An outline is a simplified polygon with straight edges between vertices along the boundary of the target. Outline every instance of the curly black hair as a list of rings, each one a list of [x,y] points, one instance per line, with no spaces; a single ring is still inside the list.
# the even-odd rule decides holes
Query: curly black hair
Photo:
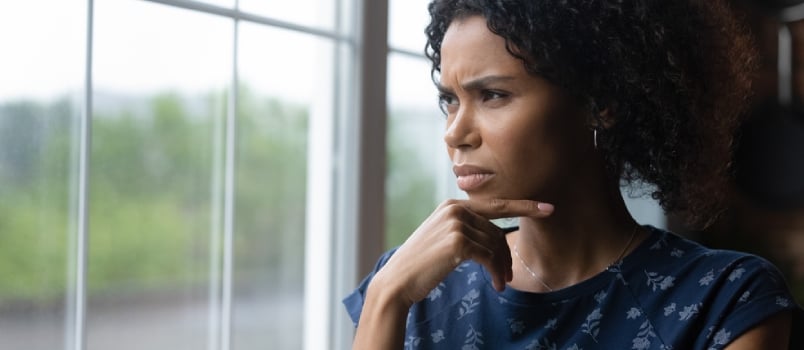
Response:
[[[432,63],[433,80],[437,80],[441,62],[440,49],[445,32],[453,20],[478,15],[485,17],[489,30],[505,39],[508,52],[522,60],[528,73],[540,76],[589,102],[591,108],[590,127],[598,129],[598,148],[604,153],[608,170],[625,185],[652,184],[651,194],[667,212],[680,213],[692,227],[706,227],[723,211],[731,177],[731,165],[735,130],[746,113],[751,94],[751,77],[757,65],[756,53],[750,36],[727,4],[720,0],[434,0],[429,6],[431,21],[425,30],[428,40],[425,53]],[[612,112],[613,122],[604,123],[599,116],[605,108]]]

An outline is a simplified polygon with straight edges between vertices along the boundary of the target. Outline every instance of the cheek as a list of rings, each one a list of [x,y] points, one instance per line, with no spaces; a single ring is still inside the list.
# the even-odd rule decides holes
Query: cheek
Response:
[[[505,138],[505,142],[498,142],[499,149],[503,154],[507,154],[505,167],[514,173],[510,174],[514,179],[540,182],[547,181],[552,181],[565,175],[577,160],[576,149],[578,145],[578,122],[569,122],[576,116],[557,112],[550,113],[540,110],[535,110],[523,116],[519,123],[511,123],[505,127],[500,129],[495,137]]]
[[[555,135],[541,132],[543,130],[538,130],[539,132],[524,134],[517,139],[516,146],[511,149],[513,155],[512,159],[525,176],[534,176],[541,177],[546,176],[559,164],[561,151],[555,139]]]
[[[494,136],[496,153],[501,166],[514,178],[530,177],[535,175],[534,172],[543,172],[545,167],[551,167],[555,157],[556,150],[553,136],[546,132],[543,127],[530,123],[530,125],[514,124],[499,130]]]

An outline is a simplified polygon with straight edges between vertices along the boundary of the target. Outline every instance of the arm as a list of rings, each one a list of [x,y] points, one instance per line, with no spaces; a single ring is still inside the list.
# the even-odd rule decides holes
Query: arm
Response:
[[[511,269],[511,256],[503,230],[488,220],[495,218],[521,216],[542,218],[552,214],[552,206],[524,200],[494,200],[483,202],[448,200],[440,205],[403,244],[374,276],[366,290],[355,337],[353,349],[401,349],[404,344],[407,315],[411,306],[421,300],[463,261],[471,259],[481,264],[492,276],[495,289],[502,290],[513,275]]]
[[[378,274],[372,281],[367,291],[356,334],[353,349],[401,349],[404,343],[405,325],[407,314],[410,306],[394,297],[394,293],[382,288],[382,277]]]
[[[788,349],[788,344],[791,332],[791,311],[784,311],[776,314],[770,317],[736,339],[724,349],[729,350],[750,350],[754,349],[773,350],[777,350]]]

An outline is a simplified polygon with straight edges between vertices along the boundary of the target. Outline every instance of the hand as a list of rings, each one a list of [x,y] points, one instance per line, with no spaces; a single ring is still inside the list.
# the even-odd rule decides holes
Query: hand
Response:
[[[440,204],[437,208],[417,229],[394,254],[372,280],[372,289],[391,294],[390,298],[408,307],[421,300],[461,263],[470,259],[482,264],[492,276],[494,288],[501,291],[513,277],[511,254],[506,240],[504,231],[488,220],[493,219],[511,217],[530,217],[541,218],[549,216],[553,210],[553,205],[526,200],[508,200],[496,199],[491,201],[448,200]]]

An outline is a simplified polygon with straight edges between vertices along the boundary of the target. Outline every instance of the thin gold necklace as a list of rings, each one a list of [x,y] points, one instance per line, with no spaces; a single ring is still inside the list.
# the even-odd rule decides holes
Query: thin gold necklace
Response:
[[[542,285],[550,292],[555,290],[551,287],[530,268],[520,255],[518,248],[519,235],[514,245],[514,253],[525,269],[529,272],[532,277]],[[631,235],[629,239],[624,247],[616,259],[603,270],[604,271],[617,264],[623,259],[626,252],[632,243],[636,235],[637,229],[640,225],[636,225],[632,231]]]

